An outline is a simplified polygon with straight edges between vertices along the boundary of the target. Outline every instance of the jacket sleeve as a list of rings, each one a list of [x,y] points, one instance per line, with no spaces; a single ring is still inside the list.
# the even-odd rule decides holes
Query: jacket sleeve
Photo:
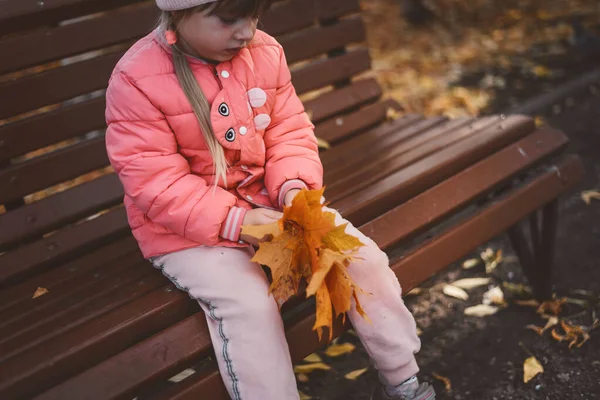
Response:
[[[239,232],[233,232],[240,216],[243,220],[244,211],[235,207],[237,199],[234,195],[219,187],[214,187],[197,175],[192,174],[187,160],[179,153],[175,136],[162,112],[158,110],[128,76],[121,72],[112,76],[106,95],[107,101],[106,117],[108,126],[106,140],[108,156],[122,183],[126,194],[137,208],[141,210],[147,218],[179,235],[204,245],[214,245],[219,242],[219,235],[231,240],[237,240]]]
[[[271,123],[265,132],[266,159],[265,184],[273,203],[281,206],[285,195],[290,190],[305,187],[309,189],[321,189],[323,178],[323,168],[319,156],[317,142],[314,132],[314,127],[308,117],[291,81],[291,76],[282,47],[278,45],[279,71],[274,106],[271,113]]]

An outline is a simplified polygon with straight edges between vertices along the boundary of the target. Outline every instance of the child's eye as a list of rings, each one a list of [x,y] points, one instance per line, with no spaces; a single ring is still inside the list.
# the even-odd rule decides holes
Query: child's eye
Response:
[[[220,21],[225,24],[228,25],[232,25],[236,23],[237,22],[237,18],[233,18],[219,17]]]

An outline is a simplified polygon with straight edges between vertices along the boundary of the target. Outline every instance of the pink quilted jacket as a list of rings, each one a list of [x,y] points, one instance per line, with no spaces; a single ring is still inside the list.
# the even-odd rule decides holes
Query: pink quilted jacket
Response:
[[[258,30],[252,43],[231,60],[215,66],[190,57],[190,64],[203,90],[212,106],[211,119],[218,140],[224,148],[230,167],[227,174],[227,186],[213,187],[213,167],[211,157],[191,107],[178,83],[173,67],[171,53],[154,32],[137,42],[118,63],[111,77],[107,93],[106,117],[108,125],[106,140],[109,159],[124,186],[126,207],[129,223],[145,257],[150,257],[201,245],[212,246],[244,246],[239,240],[240,229],[246,210],[256,207],[280,209],[283,197],[290,189],[306,187],[316,189],[321,187],[323,174],[313,127],[293,87],[282,47],[273,38]]]

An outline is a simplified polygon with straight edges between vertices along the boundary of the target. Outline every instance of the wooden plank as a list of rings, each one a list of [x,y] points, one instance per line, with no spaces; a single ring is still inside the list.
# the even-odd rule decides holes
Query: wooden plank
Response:
[[[343,176],[348,173],[356,173],[358,170],[357,166],[368,167],[371,162],[379,160],[381,158],[389,158],[389,154],[393,153],[397,147],[404,146],[409,142],[427,135],[436,135],[436,132],[445,133],[460,128],[469,123],[472,119],[465,118],[461,119],[446,120],[442,118],[436,119],[425,119],[406,126],[402,129],[392,132],[384,137],[373,141],[368,145],[342,155],[336,158],[335,162],[328,161],[324,176],[326,181],[334,183],[338,176]]]
[[[11,98],[10,102],[0,102],[0,119],[6,118],[33,110],[98,90],[106,88],[113,69],[125,51],[103,55],[44,72],[21,79],[0,84],[0,98]]]
[[[106,106],[105,95],[97,98],[69,106],[60,108],[50,112],[25,119],[18,122],[0,126],[0,163],[7,160],[56,143],[82,135],[88,132],[105,128],[105,110]]]
[[[414,163],[446,147],[459,142],[473,135],[483,134],[491,128],[495,128],[500,118],[489,117],[491,118],[481,118],[467,125],[460,123],[452,129],[433,129],[425,131],[401,143],[397,143],[383,154],[373,154],[373,158],[358,164],[365,164],[358,168],[354,167],[351,172],[338,170],[332,172],[328,178],[330,182],[328,196],[332,201],[340,197],[355,185],[350,183],[364,180],[364,186],[383,178],[391,173]],[[451,126],[456,124],[447,124]]]
[[[0,171],[0,187],[7,188],[0,193],[0,203],[8,203],[19,199],[24,196],[38,191],[109,165],[105,144],[105,140],[103,136],[76,144],[67,148],[62,149],[13,166]]]
[[[4,377],[0,382],[0,395],[4,398],[30,398],[37,393],[43,391],[101,361],[176,323],[199,309],[198,304],[190,300],[186,294],[169,285],[133,301],[129,304],[79,327],[66,332],[53,340],[51,345],[42,343],[12,359],[5,363],[0,364],[0,373]],[[174,303],[180,306],[173,307]]]
[[[8,226],[12,228],[0,230],[0,250],[51,231],[90,215],[100,210],[109,208],[120,203],[123,198],[123,188],[116,174],[101,177],[45,199],[25,206],[0,216],[0,226]]]
[[[430,218],[439,220],[496,187],[498,183],[505,181],[525,169],[531,168],[541,160],[546,159],[564,148],[567,142],[566,137],[558,132],[539,132],[532,135],[482,161],[467,171],[455,176],[436,187],[414,198],[412,203],[403,204],[386,214],[360,228],[363,233],[371,235],[382,249],[411,236],[423,226],[428,226]],[[226,399],[222,395],[222,385],[215,366],[201,375],[192,377],[157,398],[185,400],[201,395],[211,395],[211,399]],[[317,336],[312,330],[315,315],[311,314],[294,323],[286,333],[294,362],[298,362],[324,344],[319,342]],[[408,284],[404,270],[394,268],[406,292],[412,287],[428,278],[428,276],[421,276]],[[484,240],[467,230],[463,233],[469,235],[471,248],[474,248]],[[451,260],[433,263],[436,272],[461,256],[456,256]],[[414,268],[420,271],[430,268],[426,260],[421,263],[413,262]],[[497,229],[496,220],[483,219],[487,229]],[[337,319],[335,326],[335,337],[342,331],[343,327]],[[435,258],[437,252],[429,250],[429,258]],[[523,156],[521,151],[526,152],[527,156]],[[378,234],[383,229],[384,233]],[[506,222],[502,220],[499,224]]]
[[[126,8],[121,10],[108,12],[101,16],[47,30],[35,31],[28,34],[9,37],[0,41],[0,52],[3,56],[3,61],[0,65],[0,74],[18,70],[82,53],[107,47],[116,44],[133,40],[150,32],[153,28],[160,13],[155,4],[146,2],[138,6]]]
[[[127,266],[133,271],[124,271],[119,281],[109,286],[104,285],[101,292],[93,295],[77,303],[77,307],[71,307],[66,311],[53,315],[51,319],[36,324],[37,328],[24,330],[3,342],[2,346],[10,350],[1,356],[1,361],[5,362],[11,358],[17,357],[24,352],[42,343],[50,344],[58,337],[67,332],[126,305],[133,300],[165,285],[166,278],[156,270],[152,271],[152,267],[149,262],[145,261],[141,264]]]
[[[385,120],[388,107],[384,101],[370,106],[365,107],[355,112],[342,116],[337,117],[321,123],[315,126],[315,133],[317,137],[321,138],[334,145],[339,142],[350,137],[357,132],[363,131],[380,123]]]
[[[95,2],[97,0],[44,0],[43,4],[37,0],[4,0],[0,5],[0,21],[11,19],[22,16],[33,17],[35,14],[44,13],[55,9],[78,5],[82,3],[87,4]],[[125,0],[119,0],[121,4],[125,3]]]
[[[36,242],[23,246],[4,254],[0,254],[0,288],[23,280],[51,267],[68,261],[98,247],[131,233],[124,209],[118,209],[90,221],[63,229],[50,236]]]
[[[350,51],[346,54],[330,59],[317,61],[311,64],[292,70],[292,80],[297,92],[300,94],[342,81],[350,78],[370,68],[371,62],[368,49],[364,48]]]
[[[352,13],[356,13],[361,11],[360,4],[359,0],[316,0],[316,10],[318,17],[321,21],[328,21],[339,17],[345,15]]]
[[[315,99],[305,102],[304,106],[313,123],[317,123],[350,110],[357,108],[365,104],[377,100],[382,94],[381,88],[375,79],[361,80],[341,89],[335,90],[324,94]]]
[[[24,302],[30,302],[33,294],[37,288],[42,287],[46,288],[50,291],[61,290],[62,285],[69,285],[72,280],[76,278],[81,274],[98,267],[109,262],[116,262],[122,257],[134,252],[139,252],[137,243],[134,238],[131,236],[110,244],[104,247],[86,254],[82,257],[62,265],[45,273],[36,276],[18,285],[12,286],[4,290],[0,291],[0,318],[2,318],[2,312],[7,309]]]
[[[336,203],[338,210],[356,225],[361,225],[389,210],[444,180],[504,147],[516,141],[535,130],[535,125],[529,117],[513,116],[504,121],[496,127],[482,133],[470,136],[467,140],[461,141],[392,174],[355,193],[350,197],[345,198]],[[356,185],[362,186],[362,182],[356,182]]]
[[[285,51],[287,62],[292,63],[320,55],[335,49],[342,48],[349,44],[364,42],[366,39],[364,25],[360,16],[356,16],[342,20],[333,25],[323,27],[319,26],[297,32],[278,38]]]
[[[291,0],[274,4],[268,12],[262,16],[259,22],[259,28],[273,36],[277,36],[311,26],[315,23],[316,17],[314,5],[314,1],[296,0]]]

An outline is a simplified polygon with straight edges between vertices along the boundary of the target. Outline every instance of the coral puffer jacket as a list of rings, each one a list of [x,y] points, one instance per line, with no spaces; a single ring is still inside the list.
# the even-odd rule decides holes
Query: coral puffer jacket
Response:
[[[178,82],[174,69],[171,52],[155,32],[137,42],[118,63],[110,79],[107,95],[106,117],[108,125],[106,140],[109,159],[124,186],[126,207],[129,224],[146,258],[198,246],[244,246],[239,240],[240,227],[246,211],[254,207],[280,209],[285,195],[291,189],[307,187],[313,189],[321,188],[323,172],[312,125],[294,89],[282,47],[264,32],[258,31],[252,42],[230,61],[214,65],[189,57],[190,65],[211,106],[211,121],[216,137],[224,149],[230,167],[227,172],[227,188],[222,181],[216,188],[213,184],[213,162],[192,108]]]

